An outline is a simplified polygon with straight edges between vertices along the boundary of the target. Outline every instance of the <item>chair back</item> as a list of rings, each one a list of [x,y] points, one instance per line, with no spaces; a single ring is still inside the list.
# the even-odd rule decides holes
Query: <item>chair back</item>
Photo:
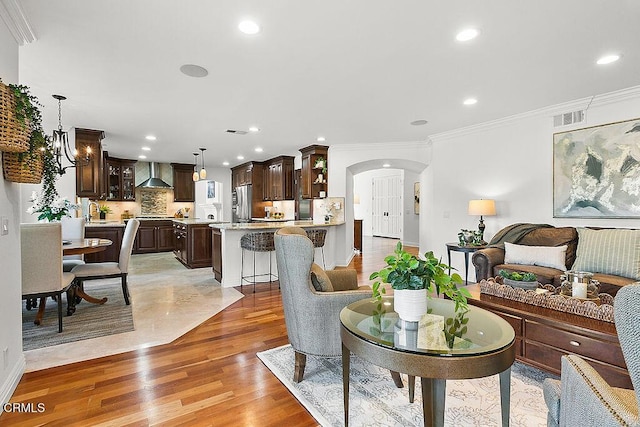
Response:
[[[121,247],[119,258],[118,267],[122,273],[128,273],[128,267],[136,234],[140,223],[140,221],[136,219],[130,219],[127,223],[124,234]]]
[[[317,319],[311,319],[306,308],[311,302],[311,285],[310,272],[314,257],[314,246],[303,229],[296,227],[283,227],[275,232],[274,239],[278,273],[288,336],[293,348],[297,350],[306,351],[306,346],[310,329],[306,326],[308,322],[312,322]],[[310,337],[315,341],[319,337]]]
[[[84,218],[63,217],[61,220],[62,234],[62,240],[71,240],[84,239],[85,235],[85,222]],[[85,257],[82,255],[68,255],[63,257],[64,260],[70,260],[72,259],[81,260]]]
[[[20,224],[21,254],[22,288],[22,295],[28,295],[60,290],[62,286],[63,273],[62,258],[63,254],[61,224],[57,223]]]
[[[636,395],[637,402],[640,402],[640,314],[640,282],[636,282],[636,284],[623,286],[616,294],[614,302],[614,317],[617,331],[622,350],[627,367]]]

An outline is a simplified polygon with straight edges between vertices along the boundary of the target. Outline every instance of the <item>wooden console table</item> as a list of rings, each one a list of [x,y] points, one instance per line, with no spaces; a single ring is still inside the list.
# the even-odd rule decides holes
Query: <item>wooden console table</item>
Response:
[[[467,287],[472,295],[468,303],[493,312],[509,322],[516,332],[516,360],[558,375],[561,369],[561,356],[571,353],[579,355],[589,362],[611,386],[631,389],[632,385],[626,366],[614,324],[576,315],[480,293],[479,285],[475,284]]]

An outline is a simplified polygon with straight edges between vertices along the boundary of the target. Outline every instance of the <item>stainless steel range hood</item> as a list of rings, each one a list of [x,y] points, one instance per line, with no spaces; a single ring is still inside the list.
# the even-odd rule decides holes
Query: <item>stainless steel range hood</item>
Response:
[[[142,189],[146,188],[153,189],[170,189],[173,187],[168,184],[158,177],[159,173],[158,165],[154,162],[150,162],[149,165],[150,178],[146,180],[137,186],[137,188],[142,188]]]

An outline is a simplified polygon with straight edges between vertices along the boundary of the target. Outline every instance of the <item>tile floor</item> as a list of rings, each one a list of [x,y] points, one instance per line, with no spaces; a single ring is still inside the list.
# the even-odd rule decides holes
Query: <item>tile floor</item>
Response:
[[[135,331],[48,347],[24,352],[27,372],[34,371],[167,343],[172,341],[243,297],[240,292],[232,288],[222,288],[213,278],[211,268],[188,269],[178,262],[171,253],[132,255],[129,283]],[[120,285],[119,279],[110,279],[116,287]],[[90,293],[90,283],[86,283],[86,288]]]

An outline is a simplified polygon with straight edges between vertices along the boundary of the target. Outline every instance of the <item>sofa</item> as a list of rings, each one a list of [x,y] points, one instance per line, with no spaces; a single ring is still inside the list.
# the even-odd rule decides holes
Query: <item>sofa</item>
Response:
[[[504,228],[497,233],[486,248],[480,249],[473,254],[472,262],[476,269],[476,282],[498,275],[500,270],[535,273],[540,284],[551,284],[556,287],[561,286],[561,275],[568,270],[588,271],[595,274],[593,279],[600,281],[600,292],[610,293],[613,297],[621,287],[640,280],[640,230],[630,229],[586,227],[556,227],[546,224],[517,223]]]

